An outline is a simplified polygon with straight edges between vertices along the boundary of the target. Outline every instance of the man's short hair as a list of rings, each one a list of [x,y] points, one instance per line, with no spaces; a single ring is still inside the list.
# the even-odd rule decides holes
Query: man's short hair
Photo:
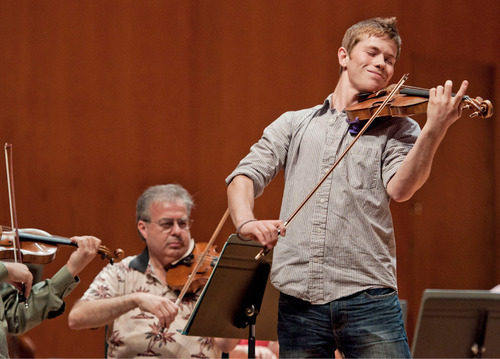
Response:
[[[401,39],[396,24],[396,17],[384,18],[377,17],[375,18],[364,20],[353,25],[347,30],[342,41],[342,45],[346,50],[349,55],[352,50],[361,39],[362,35],[382,37],[386,36],[396,44],[397,48],[396,61],[399,57],[401,49]]]

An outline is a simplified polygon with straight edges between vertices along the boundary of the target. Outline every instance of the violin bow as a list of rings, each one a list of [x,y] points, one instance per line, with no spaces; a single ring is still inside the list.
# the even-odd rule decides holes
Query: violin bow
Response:
[[[10,215],[11,219],[11,227],[14,228],[15,239],[13,244],[14,250],[14,259],[15,263],[22,263],[22,256],[19,236],[16,207],[15,202],[14,182],[13,171],[12,148],[12,144],[6,143],[4,147],[5,156],[6,164],[7,182],[9,195]],[[24,282],[23,285],[22,292],[19,292],[18,297],[19,302],[24,302],[27,309],[28,307],[28,303],[24,294]]]
[[[306,197],[303,201],[295,210],[284,223],[285,229],[290,224],[297,214],[304,206],[332,172],[349,151],[356,142],[368,128],[373,122],[383,109],[392,99],[398,92],[401,87],[408,78],[409,74],[405,74],[400,80],[392,89],[390,93],[359,132],[349,145],[317,184]],[[264,248],[256,255],[255,259],[257,260],[268,253],[271,250]],[[278,235],[280,234],[278,230]]]
[[[187,292],[195,277],[198,270],[201,266],[205,257],[221,230],[229,215],[229,208],[227,208],[224,214],[206,246],[205,250],[201,254],[198,258],[198,260],[186,282],[177,299],[175,303],[178,306]]]

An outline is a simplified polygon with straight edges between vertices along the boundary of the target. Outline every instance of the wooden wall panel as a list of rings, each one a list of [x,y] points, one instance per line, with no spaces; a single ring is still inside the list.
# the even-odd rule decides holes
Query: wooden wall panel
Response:
[[[180,182],[196,196],[194,238],[207,241],[227,207],[224,179],[262,133],[263,128],[284,111],[317,105],[331,92],[338,77],[337,50],[346,27],[362,19],[375,16],[397,16],[403,40],[403,53],[394,78],[411,71],[409,84],[431,87],[449,77],[456,81],[471,74],[471,95],[483,95],[498,104],[500,91],[498,78],[499,6],[496,0],[478,1],[367,1],[289,0],[240,2],[230,1],[130,1],[22,1],[0,0],[0,109],[0,139],[13,144],[18,216],[21,227],[37,227],[58,235],[95,234],[110,248],[121,247],[130,255],[142,250],[134,226],[134,208],[137,197],[150,184]],[[500,254],[498,195],[500,173],[497,164],[499,127],[493,118],[478,125],[456,126],[440,153],[439,163],[463,167],[464,177],[455,185],[452,177],[445,189],[440,186],[442,172],[433,172],[440,180],[432,179],[414,201],[393,206],[398,236],[399,278],[402,296],[410,300],[410,319],[414,319],[421,289],[433,285],[458,285],[455,279],[459,272],[462,287],[485,288],[500,281],[498,258]],[[103,352],[103,330],[78,332],[67,330],[67,313],[30,331],[41,357],[101,357]],[[462,226],[465,233],[473,231],[476,223],[465,222],[451,230],[447,213],[440,213],[443,223],[423,221],[411,214],[418,200],[426,208],[433,202],[460,204],[465,191],[467,201],[474,199],[474,215],[487,221],[480,229],[483,251],[474,252],[468,240],[455,241],[452,253],[444,241],[441,256],[436,250],[436,235],[452,239]],[[280,176],[257,202],[258,218],[275,217],[279,211],[282,180]],[[104,263],[96,259],[81,277],[82,283],[67,300],[68,309],[78,299]],[[72,250],[62,247],[54,264],[46,265],[43,276],[51,276],[67,259]],[[4,210],[0,212],[1,224],[9,224],[7,188],[0,195]],[[220,247],[234,228],[228,222],[218,240]],[[470,259],[469,265],[442,260],[447,255]],[[416,264],[425,257],[430,270],[423,275]],[[471,153],[463,149],[469,133],[474,130]],[[476,172],[481,172],[481,195],[476,197]],[[440,283],[433,282],[436,272],[443,273]],[[490,76],[489,82],[480,85],[473,82]],[[427,66],[440,76],[428,77]],[[454,63],[467,63],[466,67],[444,65]],[[488,153],[474,161],[484,147]],[[457,152],[464,156],[463,162],[456,159]]]

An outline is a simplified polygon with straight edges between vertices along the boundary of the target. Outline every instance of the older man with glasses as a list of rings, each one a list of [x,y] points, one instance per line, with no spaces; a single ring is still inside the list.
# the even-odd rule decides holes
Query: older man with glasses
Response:
[[[75,329],[97,328],[103,326],[108,326],[106,337],[108,357],[121,357],[154,356],[182,358],[195,357],[221,358],[221,352],[229,352],[238,341],[218,338],[203,338],[181,335],[178,331],[183,329],[192,311],[197,297],[196,293],[184,297],[178,306],[175,303],[179,294],[167,285],[166,279],[168,270],[191,254],[195,245],[190,233],[190,216],[193,205],[192,196],[181,185],[169,184],[150,187],[138,199],[136,211],[138,231],[146,246],[143,252],[135,256],[128,257],[113,266],[107,266],[97,275],[90,287],[72,309],[68,319],[70,328]]]

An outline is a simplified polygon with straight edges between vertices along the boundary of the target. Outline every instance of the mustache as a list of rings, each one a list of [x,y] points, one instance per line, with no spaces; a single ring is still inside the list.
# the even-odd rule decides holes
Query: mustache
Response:
[[[173,243],[182,243],[184,242],[181,236],[179,235],[172,235],[167,239],[166,244]]]

